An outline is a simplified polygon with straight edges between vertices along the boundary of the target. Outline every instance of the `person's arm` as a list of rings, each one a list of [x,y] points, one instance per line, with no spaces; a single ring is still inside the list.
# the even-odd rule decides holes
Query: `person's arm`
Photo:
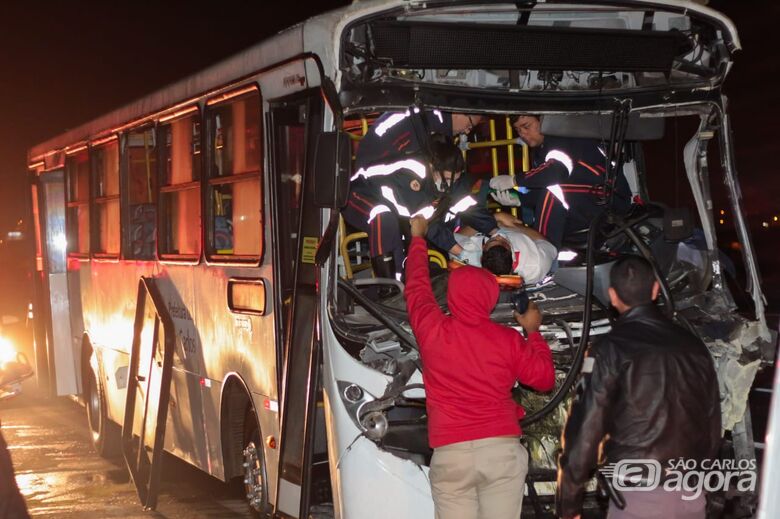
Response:
[[[544,392],[551,390],[555,384],[555,371],[550,348],[543,336],[538,331],[542,321],[541,313],[534,302],[530,302],[528,308],[525,313],[521,314],[514,313],[515,320],[524,330],[527,336],[525,340],[518,336],[520,347],[516,349],[517,354],[514,360],[515,374],[519,382],[536,390]]]
[[[498,230],[498,224],[496,219],[492,213],[484,207],[479,206],[475,206],[466,211],[461,214],[462,222],[466,225],[485,235],[489,236],[495,234]]]
[[[493,215],[500,228],[509,229],[518,229],[525,226],[521,220],[510,213],[501,211]]]
[[[461,254],[463,250],[462,248],[455,239],[453,231],[446,226],[443,222],[439,221],[430,225],[427,229],[425,236],[430,243],[443,250],[448,251],[456,256]]]
[[[540,233],[534,229],[526,226],[521,223],[520,225],[509,227],[513,230],[526,235],[534,241],[541,240],[547,241],[547,239]]]
[[[548,157],[544,163],[537,167],[524,173],[515,174],[516,185],[529,188],[544,188],[553,185],[565,182],[568,178],[571,172],[571,168],[567,166],[572,160],[565,161],[555,157],[551,158],[549,153]]]
[[[608,342],[603,341],[594,346],[583,364],[582,375],[583,379],[571,407],[562,438],[563,451],[559,460],[557,493],[558,513],[565,518],[573,517],[580,513],[584,492],[584,487],[597,463],[599,447],[607,431],[608,412],[617,392],[618,372],[614,355]]]
[[[427,230],[427,222],[423,217],[417,216],[410,220],[412,238],[406,262],[406,281],[404,293],[411,327],[417,339],[420,350],[424,349],[426,335],[432,332],[436,326],[446,319],[437,302],[432,290],[428,268],[428,250],[425,238]]]

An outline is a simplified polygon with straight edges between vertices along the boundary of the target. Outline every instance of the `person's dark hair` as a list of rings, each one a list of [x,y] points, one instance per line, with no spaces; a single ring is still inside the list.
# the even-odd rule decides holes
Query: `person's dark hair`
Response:
[[[443,135],[437,134],[431,136],[431,162],[435,171],[450,171],[454,174],[463,172],[465,164],[462,154],[458,147]]]
[[[615,289],[620,299],[630,307],[652,303],[652,288],[656,279],[651,265],[645,258],[634,255],[630,255],[621,258],[614,264],[610,272],[610,286]]]
[[[514,125],[520,117],[533,117],[537,119],[540,119],[540,115],[536,114],[520,113],[521,114],[516,114],[510,115],[510,122],[513,126]]]
[[[507,275],[511,273],[513,263],[511,251],[505,247],[501,246],[494,246],[483,252],[481,259],[482,267],[496,275]]]

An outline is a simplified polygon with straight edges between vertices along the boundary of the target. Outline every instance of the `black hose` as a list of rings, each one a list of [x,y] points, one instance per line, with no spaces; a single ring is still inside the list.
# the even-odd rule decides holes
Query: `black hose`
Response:
[[[595,260],[595,239],[606,213],[602,212],[594,218],[588,231],[586,260],[586,281],[585,302],[583,312],[583,322],[580,342],[573,359],[571,367],[559,389],[547,403],[540,409],[521,420],[521,426],[525,428],[540,420],[555,409],[564,399],[573,385],[580,373],[583,360],[589,339],[592,307],[594,270]]]

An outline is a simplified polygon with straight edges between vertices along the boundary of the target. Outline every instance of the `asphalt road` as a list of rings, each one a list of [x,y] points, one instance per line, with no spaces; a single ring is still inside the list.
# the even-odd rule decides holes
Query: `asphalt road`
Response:
[[[0,418],[3,434],[8,444],[15,467],[17,481],[32,516],[62,519],[79,518],[204,518],[249,517],[241,496],[242,486],[226,484],[169,455],[164,458],[158,507],[156,511],[144,511],[139,503],[135,490],[122,459],[106,460],[95,454],[90,445],[84,408],[67,398],[51,400],[37,398],[30,389],[20,395],[0,402]]]

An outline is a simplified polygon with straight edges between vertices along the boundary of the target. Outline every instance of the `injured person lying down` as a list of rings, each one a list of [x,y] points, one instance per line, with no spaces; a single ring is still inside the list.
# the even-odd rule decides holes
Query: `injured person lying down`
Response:
[[[499,230],[491,236],[476,233],[467,228],[463,232],[455,233],[455,239],[464,251],[457,260],[475,266],[481,266],[498,276],[515,275],[522,277],[525,284],[535,284],[543,280],[550,270],[557,255],[557,250],[543,235],[531,228],[527,227],[507,213],[496,213],[496,219],[499,223]]]

